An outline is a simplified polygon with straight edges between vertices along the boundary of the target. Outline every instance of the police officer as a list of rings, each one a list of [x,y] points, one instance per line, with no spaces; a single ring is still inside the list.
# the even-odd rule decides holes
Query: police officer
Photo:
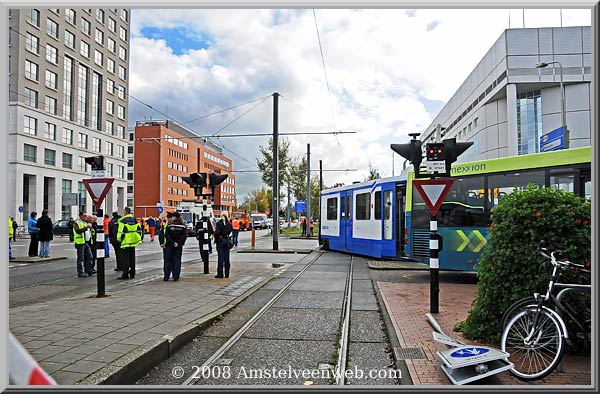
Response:
[[[9,237],[9,260],[14,260],[15,258],[12,254],[12,244],[15,230],[13,226],[14,221],[13,221],[12,217],[9,217],[8,223]]]
[[[204,274],[209,274],[209,249],[211,242],[211,238],[213,234],[213,229],[208,216],[203,216],[200,220],[196,225],[194,230],[196,237],[198,241],[200,254],[204,265]]]
[[[129,207],[125,207],[124,210],[124,215],[118,221],[118,231],[117,238],[120,242],[123,253],[123,274],[117,279],[133,279],[135,276],[135,248],[142,243],[141,238],[141,228],[139,224],[133,216]]]
[[[174,282],[179,280],[181,269],[182,250],[187,238],[187,229],[181,218],[180,213],[174,212],[171,224],[170,222],[166,228],[165,235],[165,249],[164,276],[163,280],[167,282],[172,273]]]
[[[92,252],[87,242],[91,237],[90,230],[92,226],[90,223],[86,223],[85,219],[88,215],[84,212],[80,212],[79,219],[74,222],[73,229],[74,245],[77,251],[77,267],[78,277],[84,277],[84,268],[89,277],[97,272],[93,270],[91,265],[93,256],[92,257]]]

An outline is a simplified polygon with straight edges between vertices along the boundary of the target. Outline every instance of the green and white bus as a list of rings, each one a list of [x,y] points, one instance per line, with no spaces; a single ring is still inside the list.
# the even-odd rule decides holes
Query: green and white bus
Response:
[[[488,229],[490,225],[490,210],[506,195],[515,189],[523,190],[531,183],[541,186],[552,187],[572,192],[584,197],[591,197],[591,147],[583,147],[547,152],[479,161],[453,164],[451,174],[455,181],[448,195],[437,214],[438,232],[443,236],[443,248],[439,253],[440,269],[455,270],[473,270],[488,241]],[[431,216],[423,200],[413,186],[414,172],[410,172],[407,180],[405,214],[404,255],[414,260],[429,264],[429,224]]]

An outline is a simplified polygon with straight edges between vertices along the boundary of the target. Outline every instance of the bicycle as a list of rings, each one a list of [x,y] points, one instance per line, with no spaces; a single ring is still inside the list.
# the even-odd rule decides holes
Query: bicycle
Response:
[[[505,315],[510,312],[512,316],[504,328],[501,340],[501,350],[510,353],[509,359],[515,366],[509,371],[521,380],[527,381],[541,379],[551,373],[560,362],[563,356],[566,344],[572,344],[564,318],[568,318],[573,323],[577,338],[583,339],[588,347],[591,343],[590,337],[591,325],[589,319],[583,323],[578,320],[570,306],[561,302],[562,298],[569,292],[591,293],[591,285],[557,283],[562,273],[568,269],[581,270],[585,272],[589,272],[584,265],[576,264],[569,261],[558,261],[554,255],[564,251],[554,251],[549,256],[542,240],[536,252],[550,261],[553,267],[552,273],[545,296],[535,292],[534,297],[528,297],[518,301],[511,306]]]

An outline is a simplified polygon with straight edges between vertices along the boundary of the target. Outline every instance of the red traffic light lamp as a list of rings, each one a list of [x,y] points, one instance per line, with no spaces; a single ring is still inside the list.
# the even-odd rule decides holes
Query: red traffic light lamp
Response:
[[[90,165],[93,171],[97,171],[104,170],[104,156],[100,155],[96,156],[87,157],[84,159],[86,163]]]

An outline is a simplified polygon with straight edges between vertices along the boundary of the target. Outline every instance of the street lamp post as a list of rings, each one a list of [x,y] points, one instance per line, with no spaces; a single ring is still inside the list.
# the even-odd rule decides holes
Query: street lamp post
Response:
[[[566,111],[565,94],[563,78],[563,67],[559,61],[552,61],[548,62],[541,62],[536,64],[535,68],[544,68],[551,64],[556,64],[559,66],[560,78],[561,102],[561,122],[565,129],[565,139],[564,143],[565,149],[569,149],[569,131],[567,127],[566,120]]]

